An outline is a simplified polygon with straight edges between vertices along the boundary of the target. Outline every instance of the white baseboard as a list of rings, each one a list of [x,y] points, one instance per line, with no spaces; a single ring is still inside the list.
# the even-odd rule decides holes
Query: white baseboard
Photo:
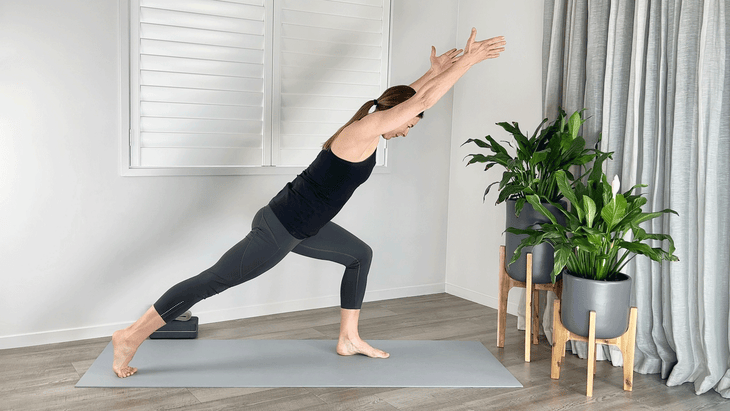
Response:
[[[340,306],[339,295],[287,301],[251,306],[245,306],[222,310],[195,312],[202,324],[247,318],[312,309]],[[129,326],[132,322],[125,322],[68,329],[56,330],[0,337],[0,349],[6,349],[41,345],[103,337],[110,337],[114,331]],[[367,291],[365,302],[376,301],[440,293],[444,292],[445,288],[443,283]]]
[[[464,299],[496,309],[498,308],[498,298],[471,290],[451,284],[447,283],[445,285],[445,292]],[[507,308],[507,313],[516,316],[518,311],[518,304],[515,302],[510,302],[508,299]]]

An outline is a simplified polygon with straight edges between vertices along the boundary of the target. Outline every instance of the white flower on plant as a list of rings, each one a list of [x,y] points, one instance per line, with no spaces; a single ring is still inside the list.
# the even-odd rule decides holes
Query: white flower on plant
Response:
[[[615,175],[611,184],[612,190],[612,197],[615,198],[616,194],[619,192],[620,188],[620,181],[618,175]]]

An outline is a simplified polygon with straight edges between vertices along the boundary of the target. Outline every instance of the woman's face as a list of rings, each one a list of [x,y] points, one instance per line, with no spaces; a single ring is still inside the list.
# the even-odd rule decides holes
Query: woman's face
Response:
[[[389,140],[396,137],[404,137],[408,135],[409,129],[416,125],[420,119],[419,117],[415,117],[410,120],[400,127],[396,129],[386,133],[382,135],[384,139]]]

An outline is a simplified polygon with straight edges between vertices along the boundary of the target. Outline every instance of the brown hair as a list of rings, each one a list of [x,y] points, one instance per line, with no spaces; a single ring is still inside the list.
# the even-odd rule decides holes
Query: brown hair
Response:
[[[363,104],[351,119],[344,125],[331,137],[323,144],[323,149],[329,149],[336,138],[338,137],[342,130],[351,124],[365,117],[373,106],[375,106],[375,111],[381,111],[390,109],[407,100],[417,93],[411,86],[399,85],[388,88],[381,95],[381,96],[374,100],[370,100]],[[422,111],[417,117],[422,118],[424,113]]]

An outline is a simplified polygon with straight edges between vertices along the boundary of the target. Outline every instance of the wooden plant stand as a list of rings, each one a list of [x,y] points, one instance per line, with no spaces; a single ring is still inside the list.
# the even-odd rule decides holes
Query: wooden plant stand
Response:
[[[621,350],[623,357],[623,387],[625,391],[632,391],[633,383],[633,374],[637,311],[636,307],[630,308],[629,325],[628,330],[621,336],[610,339],[595,339],[595,331],[596,315],[595,311],[590,311],[589,318],[589,337],[576,335],[565,328],[560,318],[560,301],[555,299],[553,315],[553,331],[554,341],[551,364],[551,379],[559,379],[561,362],[564,356],[567,341],[582,341],[588,344],[587,388],[585,394],[589,397],[593,397],[593,380],[595,372],[596,356],[596,344],[616,345]]]
[[[500,246],[498,308],[498,316],[497,347],[504,348],[507,307],[507,300],[510,288],[526,288],[525,333],[525,362],[530,362],[531,339],[533,344],[538,344],[539,326],[539,290],[553,291],[560,300],[562,289],[562,279],[555,283],[537,284],[532,284],[532,253],[527,253],[526,258],[526,282],[517,281],[511,278],[506,271],[505,261],[506,246]]]

